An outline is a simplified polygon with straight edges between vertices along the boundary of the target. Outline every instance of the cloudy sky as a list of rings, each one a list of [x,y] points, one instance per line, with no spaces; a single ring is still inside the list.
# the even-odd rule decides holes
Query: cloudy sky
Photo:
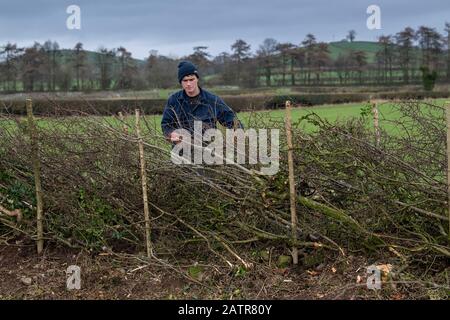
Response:
[[[223,51],[230,52],[230,45],[237,39],[242,39],[251,44],[252,50],[256,50],[262,41],[269,37],[298,44],[302,41],[307,33],[313,33],[321,41],[337,41],[344,38],[349,30],[354,29],[357,33],[356,40],[375,41],[380,34],[393,34],[408,26],[416,28],[420,25],[427,25],[443,32],[445,22],[450,20],[450,1],[446,0],[313,0],[135,0],[35,0],[0,0],[0,45],[11,42],[24,46],[29,45],[36,41],[43,42],[49,39],[56,41],[64,48],[73,47],[76,42],[82,42],[87,50],[96,50],[100,46],[112,48],[122,45],[132,52],[135,58],[145,58],[152,49],[164,55],[181,56],[191,53],[194,46],[207,46],[210,53],[215,55]],[[369,16],[366,11],[369,5],[378,5],[381,10],[381,30],[368,30],[366,23]],[[66,11],[69,5],[79,5],[81,12],[81,30],[69,30],[66,26],[66,22],[70,15]]]

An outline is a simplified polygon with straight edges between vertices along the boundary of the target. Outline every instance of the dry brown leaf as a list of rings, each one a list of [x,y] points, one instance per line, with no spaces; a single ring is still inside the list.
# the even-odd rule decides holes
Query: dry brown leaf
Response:
[[[362,282],[362,277],[359,275],[358,275],[356,280],[356,284],[357,282],[358,284]]]
[[[391,264],[383,264],[381,265],[377,265],[376,267],[380,270],[381,274],[381,279],[384,283],[385,282],[388,280],[389,275],[392,271],[393,267]]]

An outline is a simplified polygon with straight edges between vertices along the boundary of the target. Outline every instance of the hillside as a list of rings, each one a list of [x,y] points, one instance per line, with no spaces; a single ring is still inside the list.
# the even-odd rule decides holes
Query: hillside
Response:
[[[340,54],[344,54],[353,51],[362,51],[366,52],[368,58],[368,62],[371,63],[374,61],[376,52],[381,49],[381,45],[377,42],[363,41],[358,41],[350,42],[343,40],[342,41],[332,42],[328,43],[329,47],[330,55],[332,60],[336,60]],[[96,57],[101,53],[90,51],[86,51],[88,61],[91,63],[95,63],[97,59]],[[68,61],[73,51],[74,50],[68,49],[63,49],[61,59],[64,61]],[[133,58],[133,59],[137,64],[139,68],[144,65],[146,61],[142,60]]]
[[[70,61],[70,59],[73,53],[73,49],[62,49],[61,52],[61,56],[60,58],[63,63]],[[86,52],[87,61],[91,64],[96,64],[97,62],[97,58],[100,53],[92,51],[87,51],[86,49],[85,54]],[[134,60],[138,67],[142,67],[145,65],[145,61],[143,60],[132,58]],[[116,62],[118,63],[119,62],[118,58],[116,58]]]
[[[340,54],[343,55],[351,51],[362,51],[366,53],[369,63],[374,62],[376,53],[381,49],[381,45],[377,42],[361,41],[347,42],[349,41],[341,41],[337,42],[330,42],[329,45],[330,55],[333,60],[336,60]]]

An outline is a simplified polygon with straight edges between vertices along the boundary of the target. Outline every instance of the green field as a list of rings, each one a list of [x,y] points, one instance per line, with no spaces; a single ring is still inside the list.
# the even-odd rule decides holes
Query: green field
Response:
[[[352,118],[361,116],[363,110],[370,106],[366,103],[346,103],[348,104],[325,105],[309,107],[292,108],[292,121],[294,125],[303,117],[314,112],[321,118],[330,122],[341,121]],[[281,109],[278,110],[247,112],[238,113],[238,117],[247,129],[254,123],[254,119],[258,119],[258,123],[264,122],[266,128],[271,128],[271,122],[279,122],[283,121],[285,114],[285,110]],[[394,134],[399,130],[386,120],[394,120],[399,117],[399,113],[395,110],[391,102],[379,103],[379,112],[380,126],[390,133]],[[155,129],[157,132],[161,133],[160,125],[162,116],[160,115],[145,116],[145,121],[148,126]],[[43,118],[38,120],[38,126],[42,128],[49,126],[54,128],[58,126],[58,119]],[[313,132],[315,127],[306,121],[302,121],[300,127],[307,132]],[[114,117],[103,117],[104,120],[110,124],[120,126],[119,120]],[[444,106],[448,99],[433,99],[428,101],[439,106]],[[0,122],[3,127],[7,126],[16,127],[15,121],[7,120],[0,120]],[[129,116],[126,120],[130,127],[134,127],[134,116]],[[373,119],[370,115],[367,122],[371,127],[373,124]]]
[[[354,117],[361,117],[362,109],[367,108],[369,104],[359,103],[347,103],[349,104],[328,105],[294,108],[292,110],[292,118],[293,124],[308,114],[313,113],[330,122],[345,120]],[[247,112],[238,113],[238,117],[243,123],[246,128],[248,128],[252,117],[258,117],[262,115],[264,120],[283,121],[286,110],[280,109],[281,110],[259,111],[255,112],[255,114]],[[384,125],[384,129],[391,133],[395,133],[397,130],[391,123],[383,122],[383,120],[393,120],[399,118],[399,113],[395,110],[393,110],[393,103],[379,103],[379,112],[380,126]],[[155,116],[148,116],[146,120],[158,129],[161,121],[161,115],[157,115]],[[314,126],[308,122],[303,122],[301,127],[308,132],[314,131]],[[436,105],[442,106],[446,103],[447,99],[434,99],[429,101]],[[372,117],[369,117],[369,124],[373,126],[373,121]]]

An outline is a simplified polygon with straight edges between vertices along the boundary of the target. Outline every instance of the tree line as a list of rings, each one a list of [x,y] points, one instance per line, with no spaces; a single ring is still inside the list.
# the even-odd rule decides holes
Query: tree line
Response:
[[[246,41],[238,39],[230,47],[230,52],[223,52],[214,57],[210,54],[207,46],[194,46],[192,54],[178,59],[159,55],[156,50],[151,50],[147,59],[142,61],[133,58],[132,53],[123,47],[111,49],[101,47],[95,53],[84,50],[82,43],[78,43],[71,49],[61,49],[58,43],[50,40],[42,44],[35,42],[33,46],[22,48],[13,43],[0,46],[0,91],[6,93],[40,91],[84,91],[107,90],[141,90],[153,88],[170,88],[177,85],[175,74],[177,65],[180,60],[189,59],[199,66],[203,79],[211,85],[231,85],[243,87],[298,86],[334,85],[338,86],[357,85],[395,85],[423,83],[430,90],[436,81],[450,82],[450,23],[445,23],[445,34],[441,34],[433,28],[421,26],[416,30],[409,27],[393,35],[383,35],[378,38],[377,50],[370,56],[369,51],[355,46],[349,46],[333,56],[330,44],[318,41],[313,34],[307,34],[301,43],[279,42],[272,38],[266,38],[254,52]],[[350,30],[342,43],[353,43],[356,38],[356,31]]]

